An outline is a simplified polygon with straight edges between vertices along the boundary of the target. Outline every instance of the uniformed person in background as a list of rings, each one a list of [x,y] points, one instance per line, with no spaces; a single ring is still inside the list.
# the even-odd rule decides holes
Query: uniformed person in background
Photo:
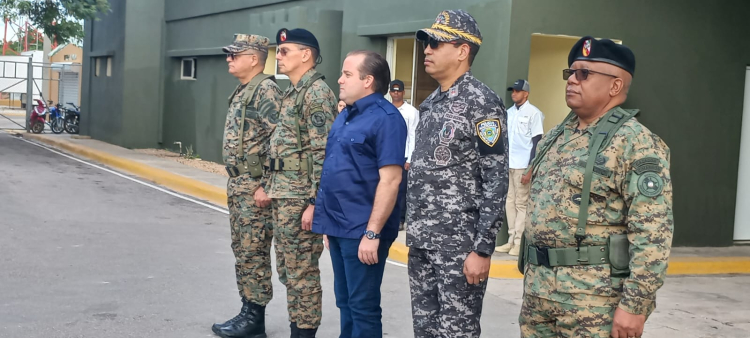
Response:
[[[508,185],[508,145],[505,107],[498,95],[472,75],[470,67],[483,41],[476,20],[463,10],[450,10],[440,13],[431,28],[420,30],[416,36],[425,48],[425,69],[440,85],[420,106],[420,117],[408,180],[407,244],[410,248],[408,265],[414,332],[416,338],[434,337],[447,338],[479,337],[482,306],[500,217],[503,213]]]
[[[322,235],[311,232],[315,201],[318,191],[328,134],[336,115],[337,98],[314,67],[321,61],[318,41],[312,33],[304,29],[282,29],[276,35],[278,71],[288,76],[292,84],[283,93],[278,125],[270,139],[269,164],[271,172],[267,192],[272,201],[277,268],[280,281],[286,286],[288,309],[292,337],[314,337],[321,321],[322,311],[322,294],[320,280],[319,259],[323,249]]]
[[[567,80],[566,101],[572,112],[563,122],[545,135],[530,169],[533,173],[528,216],[525,232],[526,249],[518,267],[525,270],[523,303],[519,321],[523,337],[609,337],[620,338],[641,337],[646,319],[655,309],[656,291],[663,285],[673,234],[672,189],[669,168],[670,149],[660,138],[633,118],[638,110],[626,110],[619,107],[625,102],[635,69],[635,56],[629,48],[610,41],[584,37],[573,46],[568,59],[569,69],[563,70],[563,78]]]
[[[270,201],[264,191],[267,175],[264,171],[263,163],[268,151],[268,142],[278,120],[280,105],[281,92],[272,76],[263,74],[268,52],[269,38],[257,35],[236,34],[233,44],[223,48],[230,73],[241,82],[229,98],[229,105],[224,132],[222,155],[229,177],[227,185],[228,205],[230,213],[232,248],[236,259],[235,268],[237,284],[243,305],[239,314],[226,322],[212,325],[213,332],[222,337],[265,337],[265,307],[272,298],[271,265],[270,252],[273,228]]]

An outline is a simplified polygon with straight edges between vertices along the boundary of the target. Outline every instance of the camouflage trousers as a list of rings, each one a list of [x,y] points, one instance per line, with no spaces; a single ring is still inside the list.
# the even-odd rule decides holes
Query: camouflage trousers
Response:
[[[307,199],[285,198],[287,199],[273,199],[273,212],[276,260],[279,279],[287,288],[287,307],[290,322],[296,322],[299,328],[307,329],[316,328],[320,325],[322,314],[322,291],[320,279],[319,260],[324,247],[322,235],[301,229],[301,216],[308,206]]]
[[[480,320],[487,281],[477,285],[472,285],[468,283],[462,269],[469,252],[441,251],[433,251],[414,248],[409,249],[408,270],[412,310],[414,334],[414,338],[479,338],[481,333]]]
[[[611,331],[613,318],[617,305],[605,306],[587,306],[562,303],[524,294],[519,322],[521,330],[521,337],[530,338],[564,337],[608,338]],[[605,296],[596,297],[611,298]]]
[[[230,214],[231,234],[231,245],[235,258],[235,270],[238,289],[241,296],[245,299],[253,303],[265,306],[271,301],[273,291],[271,279],[272,275],[270,252],[273,231],[271,207],[263,208],[256,207],[252,194],[241,194],[228,197],[228,206]]]

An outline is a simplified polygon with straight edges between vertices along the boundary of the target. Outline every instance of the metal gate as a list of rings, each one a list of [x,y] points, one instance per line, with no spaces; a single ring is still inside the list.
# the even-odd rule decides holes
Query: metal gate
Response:
[[[60,71],[62,75],[69,73],[67,77],[75,81],[65,87],[67,91],[64,95],[68,102],[78,102],[78,74],[81,68],[80,64],[58,66],[51,63],[34,62],[31,55],[23,55],[28,60],[18,61],[19,57],[0,56],[0,101],[7,100],[14,103],[20,102],[21,109],[8,107],[0,107],[0,129],[17,129],[30,131],[28,121],[34,106],[36,105],[35,99],[39,99],[49,105],[50,101],[44,97],[41,87],[43,81],[62,82],[59,77],[54,79],[49,70]],[[64,88],[58,88],[62,92]]]

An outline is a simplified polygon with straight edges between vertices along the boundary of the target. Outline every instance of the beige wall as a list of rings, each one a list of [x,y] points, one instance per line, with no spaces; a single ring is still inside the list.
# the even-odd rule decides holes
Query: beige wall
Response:
[[[531,87],[529,101],[542,111],[545,115],[544,124],[544,131],[546,132],[561,122],[570,111],[565,102],[565,92],[566,82],[562,78],[562,70],[568,68],[567,58],[571,48],[579,38],[575,37],[544,35],[532,35],[528,80]]]
[[[69,44],[50,57],[50,63],[61,62],[70,62],[80,64],[83,58],[82,48],[72,44]],[[49,82],[49,96],[45,99],[52,100],[56,105],[59,97],[59,72],[49,70],[49,75],[47,76],[51,79]],[[81,91],[82,71],[81,67],[77,67],[79,83],[78,100],[79,104],[81,101]],[[75,60],[71,59],[65,61],[65,55],[76,55]],[[65,102],[61,103],[65,106]]]
[[[394,79],[398,79],[404,82],[405,88],[404,99],[411,102],[412,77],[414,61],[414,38],[407,38],[405,39],[399,39],[395,40],[396,44],[395,51],[396,58],[395,67],[395,75]]]

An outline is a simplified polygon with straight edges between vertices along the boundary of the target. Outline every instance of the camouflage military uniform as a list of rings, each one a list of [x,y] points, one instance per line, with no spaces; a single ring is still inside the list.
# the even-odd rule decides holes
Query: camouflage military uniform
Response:
[[[409,272],[415,337],[479,337],[482,303],[487,281],[476,285],[469,285],[463,272],[464,261],[471,251],[491,255],[494,249],[499,217],[503,212],[508,185],[508,144],[506,130],[506,113],[502,100],[489,88],[467,72],[446,92],[434,91],[420,106],[420,122],[416,131],[416,144],[409,173],[407,196],[408,211],[407,244],[410,248],[409,259]]]
[[[249,173],[235,177],[229,177],[227,185],[228,205],[230,213],[230,218],[232,241],[231,245],[236,259],[235,268],[238,289],[243,298],[253,303],[265,306],[270,300],[272,296],[270,249],[272,232],[271,209],[255,207],[254,192],[264,184],[264,177],[252,178]],[[268,141],[278,120],[281,92],[274,80],[268,79],[259,83],[254,97],[247,97],[253,94],[247,84],[240,84],[229,98],[230,102],[224,132],[222,154],[224,163],[228,166],[237,166],[240,155],[243,151],[245,157],[254,154],[265,156],[268,148]],[[249,98],[245,113],[243,145],[239,145],[239,133],[243,102]],[[239,35],[238,41],[242,42],[243,38],[248,39],[254,45],[259,42],[252,40],[255,36]],[[268,39],[260,36],[264,44],[268,45]]]
[[[322,295],[318,262],[323,250],[322,235],[301,229],[301,216],[309,205],[308,198],[315,197],[322,170],[328,133],[335,118],[337,101],[332,91],[322,79],[317,80],[310,85],[305,94],[299,119],[299,128],[302,147],[301,152],[297,147],[296,107],[295,102],[301,89],[309,83],[316,71],[312,69],[304,74],[296,86],[290,86],[283,94],[280,122],[271,138],[269,154],[271,159],[304,158],[312,161],[312,172],[309,176],[306,168],[296,171],[271,171],[267,192],[273,200],[274,235],[276,243],[277,270],[281,281],[287,288],[287,295],[289,319],[300,328],[307,329],[317,328],[320,324],[322,312]]]
[[[519,321],[523,337],[609,337],[615,310],[618,306],[629,313],[649,316],[655,307],[655,292],[663,283],[673,234],[672,191],[669,169],[669,149],[662,140],[633,118],[624,123],[595,159],[585,239],[581,243],[581,247],[606,245],[609,237],[616,234],[627,234],[630,258],[630,276],[623,279],[612,277],[609,264],[599,264],[546,267],[542,265],[526,264],[523,304]],[[577,246],[575,237],[586,162],[589,156],[589,141],[598,123],[604,123],[601,118],[581,131],[576,130],[579,118],[575,117],[564,125],[564,129],[557,139],[550,139],[554,129],[545,135],[539,145],[554,142],[549,150],[534,168],[525,237],[529,243],[538,247],[564,248]]]

